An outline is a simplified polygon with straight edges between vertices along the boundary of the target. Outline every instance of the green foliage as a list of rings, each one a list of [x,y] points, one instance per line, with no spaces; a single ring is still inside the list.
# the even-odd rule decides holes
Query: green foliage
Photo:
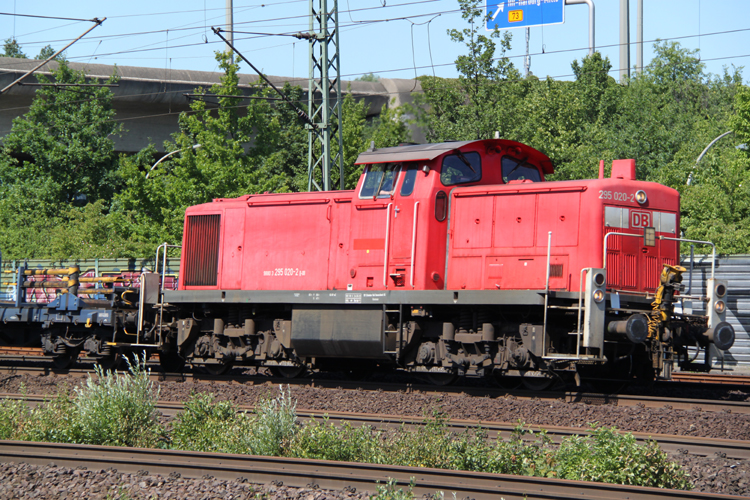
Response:
[[[190,399],[185,405],[184,411],[180,412],[172,424],[170,435],[172,448],[205,452],[248,453],[250,449],[248,438],[253,432],[253,420],[244,412],[239,412],[237,407],[230,401],[214,402],[214,394],[193,394]]]
[[[23,53],[20,46],[15,38],[11,37],[4,41],[3,52],[0,57],[26,58],[28,58],[26,54]]]
[[[54,48],[50,45],[46,45],[46,46],[42,48],[40,53],[34,58],[40,60],[44,60],[52,56],[56,52]],[[65,60],[64,53],[62,53],[55,58],[55,59],[59,61]]]
[[[239,412],[235,404],[229,401],[215,402],[213,394],[193,394],[182,412],[174,419],[168,432],[171,448],[209,452],[221,452],[438,468],[569,479],[680,489],[690,489],[689,476],[661,450],[655,441],[640,446],[631,434],[619,434],[615,428],[601,428],[593,425],[589,436],[564,438],[558,447],[552,444],[545,431],[532,432],[519,423],[508,440],[489,440],[486,431],[479,427],[455,434],[450,431],[447,417],[437,411],[414,431],[402,426],[394,430],[380,431],[367,426],[355,427],[347,423],[336,427],[326,418],[300,426],[296,420],[296,401],[292,399],[289,387],[280,387],[280,393],[259,402],[253,413]],[[97,372],[99,383],[89,379],[84,387],[75,389],[76,399],[63,394],[32,409],[24,402],[0,401],[0,439],[12,439],[146,447],[164,446],[168,439],[156,416],[154,405],[157,395],[140,360],[131,365],[131,375]],[[412,498],[412,487],[406,493],[391,481],[378,489],[377,498]]]
[[[4,228],[0,241],[4,255],[10,258],[39,257],[67,258],[78,253],[80,248],[112,245],[112,235],[91,232],[80,240],[74,240],[68,232],[50,244],[49,233],[61,231],[70,221],[80,220],[82,214],[97,217],[109,210],[109,203],[119,186],[115,173],[119,164],[111,136],[121,133],[122,127],[113,121],[112,94],[108,88],[71,87],[40,87],[26,115],[15,119],[10,133],[4,137],[0,158],[0,223]],[[64,61],[58,64],[51,77],[37,76],[42,83],[52,82],[78,84],[87,83],[83,72],[72,71]],[[96,206],[80,209],[91,202]],[[116,82],[114,75],[107,82]]]
[[[686,490],[691,488],[688,475],[676,464],[668,460],[667,456],[654,441],[649,441],[646,446],[638,445],[632,434],[619,434],[615,428],[599,428],[592,426],[591,437],[574,437],[564,440],[556,455],[555,471],[560,478],[630,485],[655,487]]]
[[[514,102],[522,88],[510,82],[518,80],[519,74],[512,64],[504,55],[510,49],[511,35],[506,31],[502,38],[497,30],[488,35],[484,34],[484,10],[479,0],[459,0],[463,18],[469,23],[469,27],[462,30],[452,29],[447,31],[452,41],[466,45],[467,54],[461,55],[455,61],[459,76],[458,80],[446,80],[434,77],[422,77],[421,82],[424,94],[415,96],[415,102],[423,107],[415,110],[430,142],[441,142],[451,140],[467,140],[492,138],[495,131],[500,131],[503,136],[507,136],[505,122],[509,119],[513,108],[508,104]],[[501,55],[496,56],[498,48]],[[428,111],[421,111],[426,106]]]
[[[390,477],[385,485],[379,484],[377,486],[377,493],[371,496],[369,500],[412,500],[415,498],[413,490],[416,484],[415,478],[411,476],[408,490],[404,491],[403,488],[397,488],[397,480]]]
[[[381,444],[380,434],[376,432],[369,426],[354,427],[347,422],[337,426],[329,422],[326,416],[322,421],[313,420],[302,427],[298,430],[288,448],[288,454],[295,457],[353,462],[386,463],[384,450]]]
[[[302,123],[286,104],[273,105],[267,100],[253,99],[244,107],[239,87],[238,64],[231,63],[226,53],[217,53],[218,64],[225,72],[220,82],[207,91],[199,88],[196,92],[204,97],[191,102],[191,112],[180,114],[180,132],[174,136],[174,142],[165,143],[165,150],[178,152],[152,170],[148,169],[151,153],[123,160],[121,172],[126,188],[116,199],[121,212],[131,215],[139,226],[151,225],[153,229],[142,227],[134,230],[145,238],[178,243],[181,238],[185,208],[189,206],[209,202],[215,198],[230,198],[263,191],[286,192],[299,187],[303,161],[306,157],[306,134]],[[255,95],[259,97],[277,97],[268,87],[257,85]],[[301,89],[285,86],[284,91],[293,100],[301,100]]]
[[[251,453],[259,455],[278,456],[282,455],[287,445],[293,438],[296,428],[296,401],[291,396],[291,390],[288,385],[285,393],[283,386],[280,386],[280,393],[278,397],[265,399],[256,404],[252,438],[250,445]]]
[[[185,406],[185,410],[178,415],[172,425],[170,434],[172,448],[179,449],[212,452],[239,453],[272,456],[282,456],[289,442],[293,442],[296,430],[296,402],[291,397],[289,386],[286,391],[280,386],[280,393],[277,397],[264,399],[257,404],[254,413],[240,412],[234,403],[228,401],[214,402],[213,394],[193,394]]]
[[[163,443],[164,431],[159,421],[156,408],[159,392],[150,380],[150,370],[145,368],[145,354],[142,359],[136,358],[132,364],[128,359],[130,375],[122,375],[105,371],[96,365],[97,382],[89,375],[85,386],[75,389],[76,397],[74,401],[75,414],[74,431],[76,443],[116,446],[153,447]]]
[[[380,79],[380,77],[371,72],[363,75],[354,79],[357,81],[374,82],[378,82]]]

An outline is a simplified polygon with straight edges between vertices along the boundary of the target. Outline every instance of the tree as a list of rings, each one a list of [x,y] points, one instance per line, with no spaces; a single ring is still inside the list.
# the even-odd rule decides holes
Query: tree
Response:
[[[415,102],[429,109],[426,113],[422,113],[420,119],[430,142],[440,142],[448,140],[490,139],[497,130],[504,137],[513,123],[514,109],[507,104],[517,99],[524,86],[516,84],[521,75],[504,55],[510,48],[511,36],[508,32],[501,36],[497,29],[489,35],[482,34],[485,14],[478,0],[459,0],[463,18],[470,26],[461,30],[453,29],[447,31],[451,40],[465,45],[468,53],[459,56],[455,62],[459,75],[458,80],[448,80],[432,77],[421,77],[421,83],[424,94],[416,96]],[[499,48],[500,56],[495,55]]]
[[[228,198],[265,191],[280,192],[293,190],[302,184],[301,177],[306,174],[306,132],[298,116],[284,102],[276,106],[262,97],[276,97],[275,93],[263,85],[255,85],[254,99],[246,100],[239,88],[238,64],[230,63],[227,53],[219,52],[216,57],[224,73],[219,84],[213,85],[208,91],[198,88],[195,93],[201,96],[191,103],[191,113],[181,113],[179,120],[180,131],[174,135],[174,141],[165,143],[165,151],[180,151],[154,170],[149,170],[149,152],[124,160],[121,175],[127,187],[117,198],[121,213],[130,215],[139,227],[133,231],[146,239],[158,238],[174,243],[181,239],[185,209],[189,206],[208,202],[215,198]],[[294,101],[301,101],[301,90],[287,85],[283,90]]]
[[[4,57],[23,58],[28,58],[27,55],[22,52],[20,46],[15,38],[12,37],[5,40],[3,48],[4,50],[0,56]]]
[[[73,218],[80,218],[76,211],[85,211],[82,206],[99,201],[100,212],[108,209],[109,203],[119,186],[116,174],[118,162],[111,136],[119,134],[123,127],[113,121],[114,113],[111,103],[112,95],[109,88],[71,87],[43,87],[38,90],[27,114],[15,119],[10,133],[5,136],[0,155],[0,223],[5,228],[0,237],[3,255],[10,258],[33,257],[67,257],[71,255],[55,253],[55,242],[49,239],[54,228],[64,226]],[[85,74],[70,69],[65,62],[61,62],[49,78],[39,74],[38,81],[78,84],[86,82]],[[92,241],[77,241],[69,235],[59,234],[81,248],[93,245]],[[113,75],[107,82],[117,81]],[[62,252],[64,247],[56,247]]]
[[[50,190],[45,196],[53,203],[70,203],[76,201],[94,201],[102,198],[111,199],[116,189],[116,176],[117,158],[111,136],[121,134],[122,126],[113,121],[115,113],[111,103],[112,93],[108,88],[58,87],[39,88],[27,114],[14,119],[11,132],[3,139],[3,160],[0,164],[0,182],[7,186],[18,182],[49,181]],[[50,78],[40,75],[36,76],[41,83],[83,84],[88,80],[83,72],[70,69],[66,62],[60,62]],[[116,83],[118,79],[114,74],[106,83]]]
[[[40,52],[35,58],[39,60],[44,60],[52,56],[57,51],[50,45],[43,47]],[[54,60],[61,61],[66,61],[65,52],[63,52],[55,57]]]

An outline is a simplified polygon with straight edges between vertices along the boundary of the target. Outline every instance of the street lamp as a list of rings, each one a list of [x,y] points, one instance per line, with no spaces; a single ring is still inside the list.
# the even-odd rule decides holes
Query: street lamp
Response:
[[[720,135],[710,142],[706,147],[701,153],[697,159],[695,164],[692,168],[687,180],[687,185],[691,185],[693,173],[693,171],[698,164],[710,148],[718,141],[724,137],[734,132],[734,131],[730,130]]]
[[[151,172],[162,162],[171,156],[183,150],[179,149],[178,149],[167,154],[158,160],[150,169],[146,176],[146,179],[148,179],[150,175]],[[198,149],[196,148],[201,147],[201,144],[197,144],[192,146],[193,149]]]

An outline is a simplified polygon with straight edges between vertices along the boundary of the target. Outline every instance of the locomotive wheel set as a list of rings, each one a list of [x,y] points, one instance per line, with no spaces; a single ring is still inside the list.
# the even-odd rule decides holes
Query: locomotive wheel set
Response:
[[[614,160],[610,178],[604,178],[602,165],[598,179],[547,182],[554,166],[545,154],[518,142],[497,139],[370,149],[356,160],[365,169],[355,191],[248,195],[190,207],[186,211],[178,290],[163,290],[159,274],[143,273],[138,287],[113,287],[105,291],[107,300],[92,300],[79,293],[77,270],[16,270],[16,302],[0,304],[0,339],[8,345],[38,345],[62,367],[72,362],[83,349],[107,366],[124,354],[143,351],[156,352],[165,371],[181,371],[186,362],[219,374],[233,366],[267,367],[280,376],[294,377],[309,369],[358,372],[396,368],[425,375],[435,383],[448,383],[460,376],[520,380],[529,388],[542,389],[555,380],[670,379],[672,366],[710,370],[709,346],[728,350],[734,342],[734,329],[725,321],[727,284],[710,277],[705,298],[707,315],[675,313],[684,268],[679,265],[680,219],[678,191],[658,184],[635,180],[635,160]],[[25,302],[27,289],[42,283],[64,290],[51,303]],[[33,275],[65,274],[61,282],[26,281]],[[706,352],[703,363],[695,363],[691,347]]]

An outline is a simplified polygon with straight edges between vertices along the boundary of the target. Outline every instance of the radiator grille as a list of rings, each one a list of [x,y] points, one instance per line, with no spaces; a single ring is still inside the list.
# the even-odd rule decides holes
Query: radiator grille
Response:
[[[550,264],[550,277],[553,278],[559,278],[563,276],[563,264]]]
[[[186,232],[184,240],[185,263],[184,286],[217,286],[217,281],[220,229],[220,215],[198,215],[196,216],[188,216]]]
[[[657,257],[651,256],[646,256],[646,267],[645,284],[645,288],[650,290],[654,290],[658,287],[659,283],[660,273],[661,269]]]
[[[636,255],[628,254],[624,254],[624,279],[623,288],[637,288],[637,281],[638,271]]]

